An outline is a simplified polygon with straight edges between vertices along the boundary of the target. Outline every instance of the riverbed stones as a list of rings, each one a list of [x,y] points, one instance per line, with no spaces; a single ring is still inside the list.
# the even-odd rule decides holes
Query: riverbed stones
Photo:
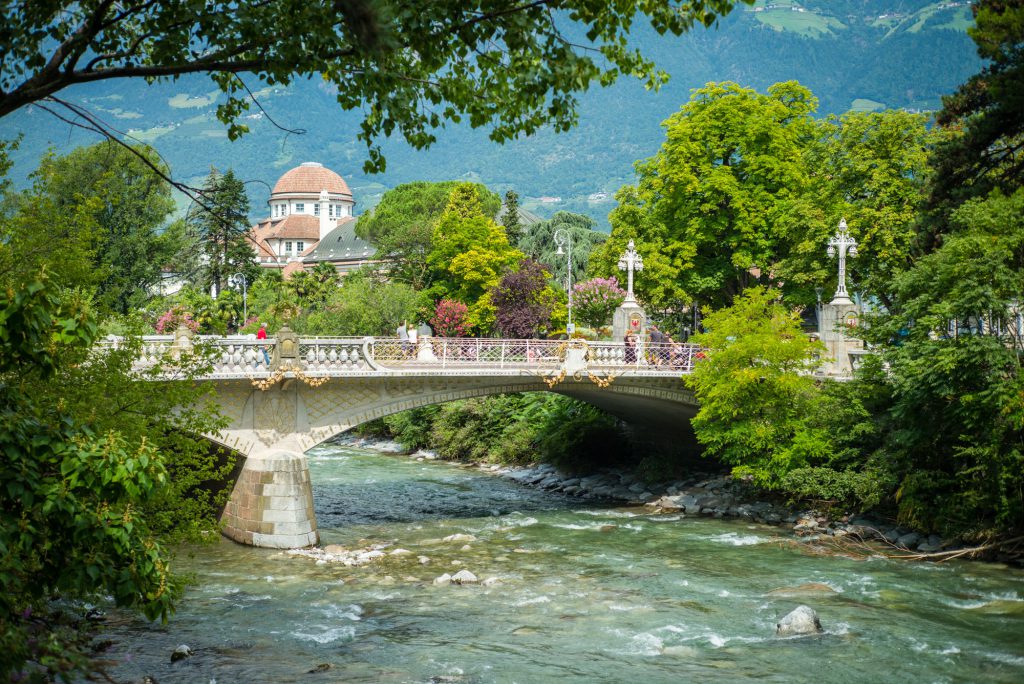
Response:
[[[193,656],[193,651],[187,644],[181,644],[173,651],[170,657],[172,663]]]
[[[776,636],[794,636],[818,634],[823,631],[818,615],[813,609],[805,605],[800,605],[780,620],[776,626]]]
[[[433,580],[433,584],[438,585],[443,585],[450,584],[453,576],[448,573],[445,573],[438,577]]]
[[[469,570],[463,569],[450,578],[452,583],[459,584],[473,584],[479,581],[476,575]]]
[[[457,533],[444,537],[443,540],[445,542],[473,542],[478,540],[474,535],[461,533]]]

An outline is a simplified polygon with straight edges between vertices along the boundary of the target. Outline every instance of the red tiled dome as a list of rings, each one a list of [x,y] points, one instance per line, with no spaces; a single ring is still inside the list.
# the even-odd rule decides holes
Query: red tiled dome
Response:
[[[293,193],[312,194],[316,195],[325,190],[332,194],[339,194],[351,198],[351,192],[348,186],[341,176],[316,162],[306,162],[288,171],[279,178],[272,191],[272,195],[283,193]]]

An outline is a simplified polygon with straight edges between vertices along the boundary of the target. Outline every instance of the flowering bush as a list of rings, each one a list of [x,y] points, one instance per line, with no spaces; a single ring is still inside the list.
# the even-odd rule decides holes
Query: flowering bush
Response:
[[[185,326],[194,333],[198,332],[200,323],[192,319],[192,314],[185,310],[183,306],[179,304],[175,304],[159,318],[154,327],[159,334],[172,333],[181,325]]]
[[[596,278],[576,284],[572,289],[572,296],[573,312],[579,321],[591,327],[599,327],[607,324],[612,317],[616,308],[621,305],[626,296],[626,292],[620,288],[616,277],[606,278]]]
[[[437,302],[434,315],[430,323],[436,335],[443,337],[464,337],[469,332],[470,326],[467,321],[468,307],[463,303],[449,299],[443,299]]]

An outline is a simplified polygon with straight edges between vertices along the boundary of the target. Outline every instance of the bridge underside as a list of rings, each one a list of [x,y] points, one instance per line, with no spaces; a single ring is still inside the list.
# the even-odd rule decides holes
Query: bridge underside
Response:
[[[672,448],[695,444],[689,422],[698,407],[692,393],[684,387],[681,377],[626,376],[615,378],[609,387],[600,388],[587,377],[568,377],[550,389],[540,376],[522,373],[456,375],[442,374],[368,375],[330,378],[323,382],[288,378],[262,389],[246,378],[215,380],[215,399],[230,425],[218,435],[209,437],[245,455],[247,459],[222,519],[226,536],[242,543],[279,548],[308,546],[318,542],[308,467],[303,453],[317,444],[368,421],[413,408],[486,395],[530,391],[553,391],[586,401],[613,414],[632,426],[643,448]]]

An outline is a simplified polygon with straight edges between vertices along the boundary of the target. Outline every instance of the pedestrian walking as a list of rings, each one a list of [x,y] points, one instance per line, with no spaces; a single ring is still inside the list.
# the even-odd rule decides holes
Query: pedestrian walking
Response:
[[[261,322],[260,327],[256,335],[256,340],[266,340],[268,336],[267,334],[265,322]],[[268,349],[268,345],[259,346],[264,359],[265,365],[270,366],[270,359]]]

